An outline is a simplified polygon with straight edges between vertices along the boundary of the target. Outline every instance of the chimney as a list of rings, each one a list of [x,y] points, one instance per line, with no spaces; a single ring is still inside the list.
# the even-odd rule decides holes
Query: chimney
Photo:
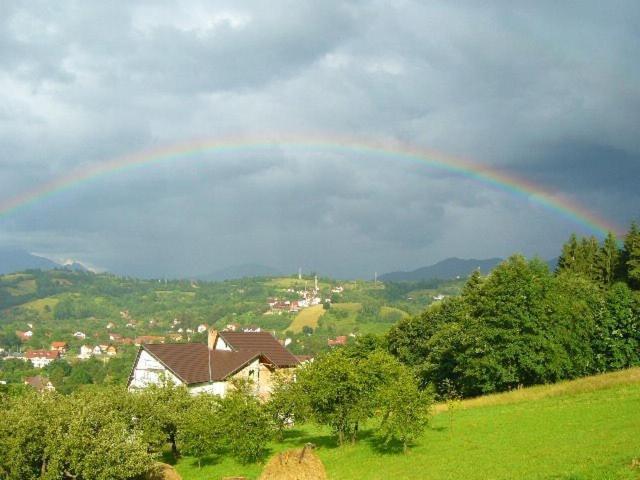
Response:
[[[218,336],[218,332],[217,330],[213,328],[209,328],[208,333],[208,346],[209,350],[213,350]]]

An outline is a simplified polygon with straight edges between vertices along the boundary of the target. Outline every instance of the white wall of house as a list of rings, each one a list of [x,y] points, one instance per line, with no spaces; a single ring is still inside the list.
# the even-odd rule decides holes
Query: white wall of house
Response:
[[[169,381],[177,385],[183,385],[183,382],[146,351],[142,350],[139,356],[132,373],[132,377],[129,386],[130,389],[144,388],[155,383],[159,385]]]
[[[195,395],[205,393],[209,394],[213,394],[223,396],[227,393],[227,389],[228,383],[224,381],[219,381],[221,382],[216,382],[204,384],[197,384],[193,386],[188,387],[188,390],[191,395]]]
[[[36,368],[43,368],[53,361],[52,359],[45,357],[35,357],[30,359],[32,364]]]
[[[218,336],[215,343],[214,350],[223,350],[230,351],[233,349],[219,336]]]

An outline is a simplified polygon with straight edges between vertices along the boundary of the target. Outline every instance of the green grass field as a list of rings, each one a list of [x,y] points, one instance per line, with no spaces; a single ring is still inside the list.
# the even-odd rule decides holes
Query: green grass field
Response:
[[[22,305],[23,307],[34,311],[39,315],[45,320],[49,320],[53,319],[53,311],[58,303],[59,303],[59,299],[54,297],[47,297],[45,298],[39,299],[26,303]]]
[[[339,448],[324,429],[306,425],[289,432],[284,443],[271,445],[272,452],[299,446],[310,441],[319,446],[317,453],[324,462],[330,479],[374,479],[501,480],[522,479],[587,480],[640,479],[640,469],[631,467],[633,460],[640,457],[640,368],[549,386],[536,387],[464,401],[453,415],[453,422],[443,406],[439,406],[430,426],[415,447],[406,455],[383,449],[369,430],[364,429],[357,445]],[[228,459],[218,462],[212,460],[199,470],[192,458],[184,458],[176,466],[185,480],[219,479],[224,476],[239,475],[257,478],[261,470],[261,465],[242,466]]]
[[[315,330],[317,328],[319,319],[325,312],[322,305],[316,305],[309,307],[302,310],[298,313],[287,329],[297,333],[301,332],[304,326],[309,326]]]

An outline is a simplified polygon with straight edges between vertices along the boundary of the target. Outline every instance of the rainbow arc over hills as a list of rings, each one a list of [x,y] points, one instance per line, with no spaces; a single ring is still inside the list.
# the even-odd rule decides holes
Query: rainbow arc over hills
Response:
[[[247,137],[198,139],[159,147],[122,156],[76,169],[12,197],[0,201],[0,218],[16,212],[23,207],[40,202],[46,198],[84,183],[124,171],[153,165],[173,160],[185,162],[202,154],[219,155],[233,153],[247,153],[265,151],[269,149],[280,148],[306,153],[326,151],[361,157],[373,156],[387,159],[391,162],[407,161],[419,163],[475,180],[492,188],[506,192],[513,196],[539,205],[546,209],[599,236],[604,236],[609,231],[619,234],[624,233],[621,228],[593,211],[565,197],[554,193],[540,185],[482,164],[429,149],[398,143],[382,143],[374,140],[348,139],[336,137],[308,136],[245,136]]]

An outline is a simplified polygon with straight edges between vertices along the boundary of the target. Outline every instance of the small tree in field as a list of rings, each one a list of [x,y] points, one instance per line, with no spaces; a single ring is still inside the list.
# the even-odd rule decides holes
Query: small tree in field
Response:
[[[421,435],[428,423],[430,416],[430,411],[433,404],[433,396],[430,390],[419,390],[417,380],[408,369],[404,370],[395,381],[386,385],[379,394],[379,401],[382,413],[382,419],[378,434],[387,444],[393,440],[398,441],[402,444],[403,452],[407,452],[409,446]]]
[[[303,422],[308,416],[308,406],[306,397],[301,390],[299,384],[289,375],[277,371],[274,375],[272,392],[269,401],[266,405],[272,423],[276,431],[276,439],[282,442],[284,435],[285,428],[292,426],[294,422]]]
[[[220,409],[219,398],[205,394],[194,397],[188,409],[184,412],[178,425],[176,439],[181,451],[188,455],[195,457],[198,461],[198,467],[200,468],[202,458],[218,453],[222,449],[224,437],[221,426],[221,418],[224,414]]]
[[[273,436],[269,414],[261,403],[251,392],[246,382],[235,383],[235,388],[219,401],[222,414],[220,416],[221,426],[224,430],[224,444],[231,454],[242,463],[249,463],[257,461],[264,457],[267,451],[266,444]]]
[[[461,401],[461,396],[456,389],[455,385],[451,380],[447,378],[441,384],[442,397],[445,401],[447,406],[447,410],[449,421],[449,425],[450,435],[453,435],[454,414],[460,405]]]

